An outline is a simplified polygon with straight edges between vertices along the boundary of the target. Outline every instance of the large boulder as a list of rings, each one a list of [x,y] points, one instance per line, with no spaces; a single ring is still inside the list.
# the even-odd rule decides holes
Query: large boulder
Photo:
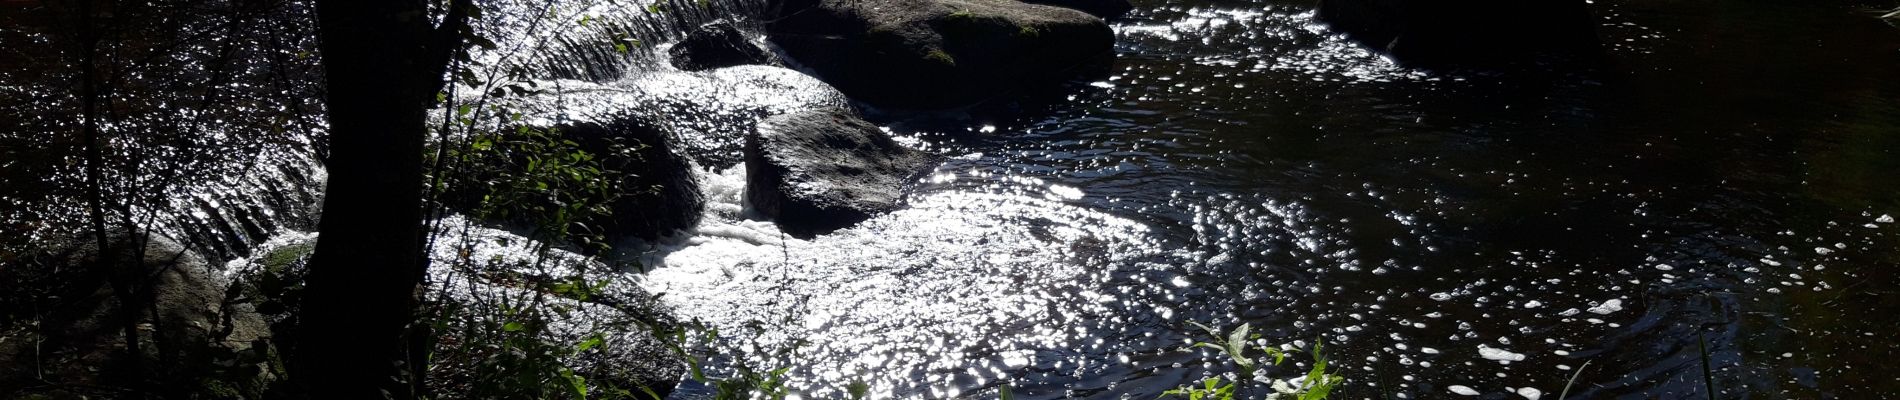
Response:
[[[543,239],[568,239],[579,245],[597,239],[610,242],[625,238],[656,239],[673,231],[690,228],[698,222],[705,202],[692,172],[697,168],[676,149],[663,123],[636,115],[618,115],[604,118],[578,118],[561,121],[527,121],[522,129],[464,151],[464,162],[476,164],[449,177],[444,198],[452,207],[513,229],[527,232],[558,227],[545,225],[565,220],[568,237]],[[603,176],[576,176],[554,163],[569,163],[576,154],[586,154],[588,161],[568,166],[599,169]],[[574,214],[569,205],[606,200],[606,212]]]
[[[676,148],[670,134],[660,122],[636,118],[613,119],[567,123],[557,127],[563,136],[578,143],[581,149],[597,155],[605,169],[620,172],[619,195],[610,205],[611,215],[608,219],[590,224],[607,237],[636,237],[651,239],[672,231],[691,228],[698,223],[705,201],[693,173],[695,168],[685,155]]]
[[[1395,0],[1320,0],[1316,18],[1364,45],[1385,52],[1402,63],[1427,67],[1477,65],[1516,61],[1543,55],[1595,55],[1601,48],[1594,29],[1596,23],[1583,0],[1479,0],[1457,1]]]
[[[847,110],[833,109],[793,113],[768,118],[759,124],[756,134],[749,136],[746,145],[746,201],[760,214],[774,219],[783,230],[799,236],[828,232],[898,208],[902,205],[908,187],[920,174],[927,173],[942,161],[941,157],[905,147],[888,137],[886,133]]]
[[[793,60],[854,99],[882,108],[911,109],[947,109],[977,103],[1028,85],[1053,82],[1074,72],[1075,68],[1112,57],[1114,34],[1103,19],[1071,9],[1005,0],[789,0],[779,6],[782,16],[767,25],[769,37]]]
[[[21,392],[0,391],[0,397],[86,395],[94,388],[115,388],[139,391],[154,390],[166,395],[219,398],[259,396],[276,378],[277,369],[267,329],[260,316],[227,297],[227,283],[205,260],[171,239],[156,235],[116,233],[108,241],[109,251],[101,251],[94,240],[77,240],[38,259],[34,266],[48,273],[40,282],[46,311],[35,318],[32,325],[0,332],[0,388],[37,388]],[[129,354],[126,327],[130,322],[139,353]],[[136,316],[126,321],[126,307]]]
[[[726,22],[717,22],[702,26],[688,33],[685,38],[668,50],[671,64],[679,69],[687,71],[697,71],[743,65],[767,65],[776,63],[771,54],[753,43],[735,26]]]

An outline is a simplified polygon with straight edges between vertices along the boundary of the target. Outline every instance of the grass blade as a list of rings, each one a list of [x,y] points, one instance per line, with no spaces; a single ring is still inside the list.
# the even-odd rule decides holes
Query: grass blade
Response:
[[[1591,361],[1586,361],[1583,365],[1578,368],[1567,382],[1563,389],[1560,393],[1559,400],[1565,400],[1572,386],[1584,371],[1591,363]]]

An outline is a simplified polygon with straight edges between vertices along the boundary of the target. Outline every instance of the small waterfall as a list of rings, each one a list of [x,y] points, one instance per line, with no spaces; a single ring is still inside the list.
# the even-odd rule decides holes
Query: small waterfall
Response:
[[[315,40],[314,13],[309,4],[292,2],[258,10],[235,2],[211,4],[236,10],[229,13],[185,13],[173,10],[148,11],[173,18],[123,26],[126,36],[178,40],[174,48],[145,42],[119,51],[131,59],[153,60],[137,66],[142,87],[115,91],[104,99],[121,106],[102,129],[108,148],[108,198],[125,197],[132,221],[192,245],[216,261],[248,256],[254,246],[283,230],[314,231],[325,175],[321,162],[325,132]],[[470,45],[477,73],[485,81],[566,79],[607,82],[665,69],[661,47],[703,24],[723,20],[745,28],[766,8],[763,0],[485,0],[475,28],[494,48]],[[1,110],[0,144],[6,144],[8,157],[0,201],[10,209],[0,215],[10,238],[5,247],[34,248],[31,238],[79,237],[87,230],[79,107],[75,76],[65,76],[59,60],[0,65]],[[56,54],[73,44],[49,25],[55,16],[48,14],[8,16],[0,38],[21,51]],[[230,26],[217,41],[194,35],[195,26]],[[175,57],[147,56],[171,50]]]
[[[494,49],[478,49],[475,59],[491,69],[503,71],[516,66],[529,73],[527,78],[548,79],[573,79],[600,82],[613,80],[660,68],[659,45],[676,41],[698,26],[715,21],[727,21],[749,29],[768,6],[763,0],[495,0],[486,3],[486,17],[476,22],[479,33],[497,43]]]

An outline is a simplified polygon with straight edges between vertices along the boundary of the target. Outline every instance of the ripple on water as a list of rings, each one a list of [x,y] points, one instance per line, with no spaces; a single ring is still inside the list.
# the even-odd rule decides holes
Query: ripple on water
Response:
[[[706,177],[712,212],[694,234],[649,256],[653,269],[643,276],[643,286],[664,296],[684,316],[700,318],[732,332],[757,322],[768,328],[757,336],[772,341],[806,340],[797,367],[803,376],[865,377],[876,390],[901,397],[926,393],[972,392],[997,385],[998,380],[1050,374],[1049,368],[1084,367],[1124,351],[1125,324],[1156,323],[1156,316],[1139,308],[1171,287],[1118,281],[1122,277],[1165,268],[1170,257],[1143,224],[1064,202],[1079,196],[1075,189],[1044,184],[1029,178],[996,179],[990,190],[953,189],[918,193],[906,208],[809,241],[783,236],[768,222],[747,219],[734,186],[744,183],[742,166]],[[820,394],[837,388],[817,386],[836,382],[802,381]]]

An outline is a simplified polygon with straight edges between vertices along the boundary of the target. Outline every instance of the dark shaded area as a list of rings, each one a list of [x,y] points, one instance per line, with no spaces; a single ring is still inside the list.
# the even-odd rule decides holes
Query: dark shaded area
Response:
[[[697,71],[741,65],[767,65],[776,64],[774,58],[763,49],[754,44],[737,28],[728,22],[718,22],[702,26],[690,32],[669,50],[672,65],[682,70]]]
[[[881,108],[910,109],[944,109],[965,106],[1014,93],[1018,87],[1048,85],[1074,74],[1073,69],[1108,56],[1114,43],[1113,32],[1103,20],[1075,10],[1022,3],[1013,0],[875,1],[828,0],[808,2],[786,2],[783,16],[767,24],[768,37],[800,65],[854,99]]]
[[[1419,66],[1480,66],[1523,61],[1541,56],[1565,56],[1585,60],[1596,59],[1602,50],[1595,31],[1598,20],[1593,16],[1585,0],[1321,0],[1315,18],[1367,47],[1387,53],[1402,63]]]
[[[669,140],[673,135],[657,127],[655,122],[625,119],[599,122],[584,122],[555,128],[578,143],[583,150],[602,156],[603,168],[621,173],[620,195],[611,205],[611,220],[587,224],[596,227],[611,240],[622,237],[636,237],[652,240],[677,230],[689,229],[697,224],[705,205],[705,200],[693,175],[694,167],[684,154]]]
[[[471,33],[467,22],[475,7],[467,0],[448,2],[438,25],[427,4],[416,2],[318,0],[316,4],[324,71],[330,155],[324,162],[329,173],[318,231],[322,238],[316,243],[305,284],[296,346],[292,351],[292,379],[313,398],[381,398],[409,399],[426,397],[424,379],[429,352],[427,331],[415,323],[428,260],[424,246],[423,149],[428,133],[426,114],[438,101],[452,57],[463,51],[462,40]]]
[[[0,396],[14,398],[102,396],[106,398],[125,398],[143,394],[175,398],[203,395],[258,398],[277,382],[281,372],[270,343],[271,334],[259,315],[227,296],[222,278],[203,258],[167,237],[121,232],[110,233],[108,256],[89,238],[57,240],[15,267],[0,271],[0,281],[26,286],[18,288],[31,293],[30,299],[7,298],[8,305],[31,305],[32,315],[14,316],[33,324],[0,331],[7,340],[0,342]],[[127,347],[126,332],[120,329],[119,318],[124,311],[136,316],[138,348]],[[122,293],[108,281],[138,282],[136,286]]]

